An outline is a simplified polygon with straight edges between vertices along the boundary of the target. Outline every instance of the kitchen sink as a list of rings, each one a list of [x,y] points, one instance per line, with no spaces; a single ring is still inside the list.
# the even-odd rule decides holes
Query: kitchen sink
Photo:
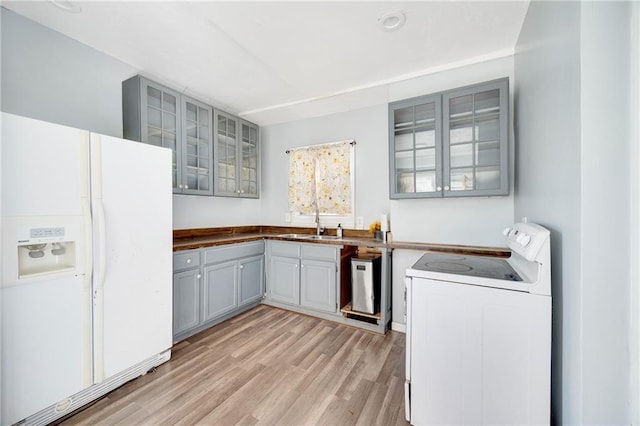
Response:
[[[326,235],[304,234],[283,234],[278,236],[285,238],[299,239],[318,240],[335,240],[340,239],[336,236]]]
[[[306,235],[305,237],[301,237],[306,239],[325,240],[336,240],[340,238],[336,236],[326,235]]]

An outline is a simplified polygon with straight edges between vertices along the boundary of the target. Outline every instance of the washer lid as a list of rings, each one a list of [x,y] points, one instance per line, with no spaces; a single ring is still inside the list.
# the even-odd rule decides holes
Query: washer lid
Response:
[[[493,279],[509,281],[523,281],[520,276],[504,258],[441,253],[426,253],[413,265],[412,269],[424,271]]]

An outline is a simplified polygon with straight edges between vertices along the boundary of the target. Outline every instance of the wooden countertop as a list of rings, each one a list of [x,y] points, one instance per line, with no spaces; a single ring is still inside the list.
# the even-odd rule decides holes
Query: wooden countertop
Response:
[[[177,251],[260,240],[265,239],[301,242],[319,244],[362,246],[378,248],[403,249],[421,251],[434,251],[464,254],[503,257],[509,257],[511,253],[509,249],[502,247],[493,247],[443,244],[391,241],[386,243],[372,239],[371,233],[365,230],[353,230],[345,229],[341,239],[329,240],[314,240],[293,237],[292,234],[306,234],[311,235],[315,232],[313,228],[293,227],[261,226],[238,226],[236,227],[223,227],[174,230],[173,235],[173,250]],[[328,230],[327,235],[335,235],[335,230]]]

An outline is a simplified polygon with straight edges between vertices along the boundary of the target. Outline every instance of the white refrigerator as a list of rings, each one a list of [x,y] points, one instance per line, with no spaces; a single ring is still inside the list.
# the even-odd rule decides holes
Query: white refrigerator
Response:
[[[172,154],[170,150],[13,115],[2,113],[1,130],[1,198],[2,280],[0,288],[1,314],[1,425],[7,425],[26,419],[26,424],[45,424],[65,415],[168,360],[172,341]]]

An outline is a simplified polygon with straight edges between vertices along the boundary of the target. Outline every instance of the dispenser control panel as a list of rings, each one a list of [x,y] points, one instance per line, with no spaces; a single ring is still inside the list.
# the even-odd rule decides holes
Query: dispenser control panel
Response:
[[[39,243],[48,242],[60,241],[64,240],[65,234],[65,227],[61,226],[54,226],[52,227],[25,227],[17,229],[18,245]]]
[[[18,277],[22,279],[36,277],[63,272],[75,272],[76,264],[75,242],[66,235],[65,226],[40,226],[38,227],[22,227],[17,229],[18,269]]]

